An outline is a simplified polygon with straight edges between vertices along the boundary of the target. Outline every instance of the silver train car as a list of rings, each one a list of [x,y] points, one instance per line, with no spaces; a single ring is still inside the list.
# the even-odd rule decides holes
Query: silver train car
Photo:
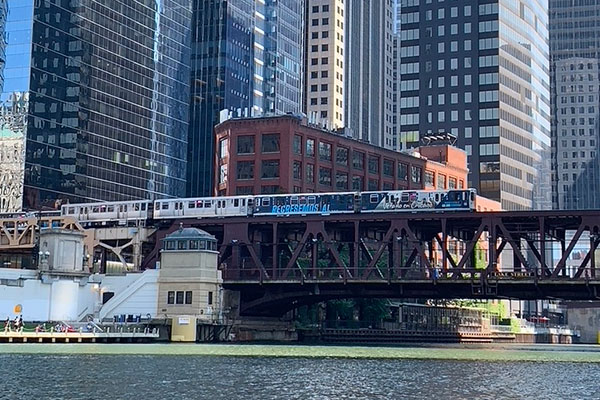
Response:
[[[61,207],[61,216],[72,216],[81,223],[85,225],[96,224],[102,225],[115,224],[126,226],[137,223],[137,221],[149,219],[152,215],[152,202],[144,200],[138,201],[109,202],[99,203],[66,204]]]
[[[324,215],[348,213],[418,212],[475,211],[476,190],[472,189],[452,189],[433,191],[411,190],[398,190],[363,192],[347,192],[274,195],[269,194],[220,197],[187,198],[179,199],[164,199],[153,201],[132,201],[99,203],[67,204],[63,205],[60,211],[61,215],[74,217],[85,226],[96,225],[115,225],[124,226],[137,225],[144,222],[186,218],[198,218],[265,216],[282,216],[317,214]]]

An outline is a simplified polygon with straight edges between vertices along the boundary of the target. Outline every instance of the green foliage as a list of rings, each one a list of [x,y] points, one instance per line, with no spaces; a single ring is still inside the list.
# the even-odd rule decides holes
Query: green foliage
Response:
[[[518,318],[512,317],[510,320],[511,332],[514,333],[519,333],[520,331],[520,322]]]

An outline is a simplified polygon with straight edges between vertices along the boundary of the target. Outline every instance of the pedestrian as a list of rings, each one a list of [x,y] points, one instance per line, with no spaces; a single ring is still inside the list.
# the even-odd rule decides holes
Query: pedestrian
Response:
[[[8,316],[7,318],[4,325],[4,332],[7,333],[11,331],[11,326],[10,319]]]

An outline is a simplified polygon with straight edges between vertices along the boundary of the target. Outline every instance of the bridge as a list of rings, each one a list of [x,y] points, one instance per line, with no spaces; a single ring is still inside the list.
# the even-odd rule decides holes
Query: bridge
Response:
[[[596,250],[600,241],[600,213],[596,211],[537,211],[533,212],[439,213],[397,213],[293,216],[289,217],[219,218],[194,220],[182,219],[157,231],[155,249],[146,257],[145,266],[149,267],[157,259],[161,238],[182,226],[198,227],[215,235],[219,239],[220,267],[223,272],[225,288],[240,291],[241,313],[277,315],[300,305],[329,299],[355,297],[424,298],[483,298],[594,300],[600,298],[600,274],[596,260]]]
[[[359,214],[185,219],[157,222],[153,226],[100,228],[86,234],[87,251],[112,251],[124,265],[128,255],[137,269],[155,268],[163,238],[180,227],[198,227],[216,236],[219,242],[219,267],[223,273],[225,288],[239,292],[241,312],[250,315],[277,315],[301,305],[329,299],[357,297],[412,298],[482,298],[596,300],[600,298],[600,273],[596,257],[600,236],[600,211],[532,211],[528,212],[496,212],[474,213],[464,212]],[[69,218],[47,219],[0,220],[0,249],[5,255],[7,251],[35,251],[38,230],[44,226],[57,226],[80,230],[81,226]]]

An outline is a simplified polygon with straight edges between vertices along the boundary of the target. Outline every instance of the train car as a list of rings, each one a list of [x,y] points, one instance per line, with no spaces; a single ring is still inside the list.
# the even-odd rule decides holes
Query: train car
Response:
[[[475,200],[476,192],[473,188],[464,190],[451,190],[429,191],[405,190],[362,192],[360,195],[360,213],[408,211],[410,212],[423,211],[473,211],[475,208]]]
[[[144,200],[134,201],[111,202],[97,203],[66,204],[61,207],[61,216],[70,216],[74,218],[85,225],[92,225],[96,224],[105,225],[112,224],[125,226],[139,221],[148,219],[152,204],[150,201]]]
[[[181,218],[202,218],[217,217],[240,216],[246,216],[252,213],[254,201],[252,196],[231,196],[229,197],[212,197],[198,198],[176,199],[165,199],[155,201],[154,206],[153,216],[155,220]]]
[[[317,214],[326,215],[332,214],[351,213],[355,213],[355,193],[339,192],[341,193],[317,193],[295,194],[273,195],[258,195],[253,197],[255,201],[253,215],[257,216],[266,215],[284,216]]]

